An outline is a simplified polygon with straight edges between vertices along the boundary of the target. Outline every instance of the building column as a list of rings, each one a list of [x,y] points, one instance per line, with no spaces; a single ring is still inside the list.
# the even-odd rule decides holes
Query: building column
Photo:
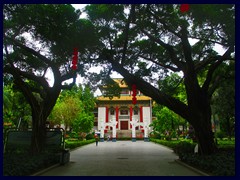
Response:
[[[112,142],[116,142],[116,126],[117,124],[116,119],[114,116],[112,119],[111,125],[112,123]]]
[[[138,120],[134,119],[131,121],[132,127],[132,142],[136,142],[136,129],[137,121]]]
[[[101,120],[100,125],[100,141],[103,142],[104,140],[104,134],[105,124],[103,120],[101,118],[100,122]]]
[[[132,125],[131,120],[132,122],[133,109],[131,105],[130,107],[130,129],[132,129]]]
[[[145,142],[149,142],[148,131],[148,123],[146,122],[144,122],[144,140]]]

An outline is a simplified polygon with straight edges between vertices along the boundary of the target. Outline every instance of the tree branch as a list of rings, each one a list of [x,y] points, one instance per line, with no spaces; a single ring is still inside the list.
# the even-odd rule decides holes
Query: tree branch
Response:
[[[32,54],[40,59],[45,63],[51,67],[54,66],[54,63],[50,60],[44,56],[32,49],[22,44],[18,41],[12,38],[5,36],[5,38],[9,40],[15,44],[16,45],[20,47],[26,51]]]
[[[221,45],[227,47],[228,45],[229,44],[224,44],[220,42],[208,39],[198,37],[192,36],[188,36],[188,38],[197,39],[203,41],[210,42]]]
[[[230,46],[226,52],[225,52],[223,56],[219,57],[218,61],[211,65],[209,68],[206,79],[202,87],[203,90],[206,91],[207,91],[210,85],[212,78],[213,74],[217,68],[224,60],[229,59],[231,54],[234,50],[234,48],[232,45],[231,48]]]
[[[130,74],[128,70],[124,69],[122,65],[115,61],[111,60],[109,60],[112,64],[113,69],[121,74],[124,78],[124,80],[128,85],[130,87],[134,84],[136,84],[137,88],[145,95],[149,96],[159,104],[161,104],[168,107],[170,109],[184,118],[188,119],[189,118],[189,114],[187,105],[180,101],[160,91],[156,88],[150,84],[140,78],[135,76],[132,74]]]
[[[167,69],[169,69],[175,72],[176,72],[180,71],[180,69],[175,67],[169,66],[171,65],[166,65],[156,61],[151,58],[146,57],[142,55],[140,55],[138,56],[144,59],[152,62],[158,65]]]
[[[166,20],[165,22],[164,20],[159,18],[159,16],[157,16],[157,15],[153,13],[149,10],[148,12],[151,14],[149,15],[151,15],[164,26],[164,28],[168,30],[170,32],[178,37],[180,37],[180,34],[176,32],[172,29],[166,24]],[[150,6],[149,9],[151,9]]]
[[[13,69],[12,67],[6,66],[5,66],[3,70],[5,71],[3,72],[7,72],[13,74],[13,70],[14,72],[15,70],[19,75],[32,80],[36,82],[46,90],[48,90],[49,86],[49,85],[45,78],[43,77],[39,77],[35,75],[32,73],[24,72],[15,67],[14,66],[14,70]]]
[[[5,36],[5,38],[9,40],[26,51],[32,54],[40,59],[49,66],[50,66],[53,72],[55,80],[54,82],[54,86],[58,86],[60,85],[56,83],[59,83],[61,79],[61,75],[58,68],[54,63],[55,62],[53,62],[44,56],[32,49],[22,44],[16,40],[12,38]]]
[[[179,69],[184,71],[185,67],[183,63],[184,62],[181,62],[179,61],[173,48],[171,45],[165,43],[159,39],[155,38],[154,36],[143,29],[141,30],[147,37],[148,35],[149,39],[156,43],[160,45],[167,50],[171,59],[172,63],[176,65]]]
[[[61,85],[61,89],[70,89],[75,85],[76,81],[77,74],[75,73],[73,77],[72,76],[73,80],[72,83],[68,84]],[[63,81],[62,80],[62,82],[63,82]]]
[[[127,20],[127,23],[125,27],[126,27],[124,31],[125,35],[123,50],[122,59],[121,57],[122,63],[123,65],[126,59],[126,54],[128,43],[129,29],[130,23],[132,19],[132,16],[133,10],[135,7],[135,5],[131,5],[131,8],[129,16]]]

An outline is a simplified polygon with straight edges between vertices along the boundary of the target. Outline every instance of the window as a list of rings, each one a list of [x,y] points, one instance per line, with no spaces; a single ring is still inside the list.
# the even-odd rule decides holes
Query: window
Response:
[[[112,109],[114,108],[110,109],[110,115],[114,115],[115,113],[114,109]]]
[[[120,109],[120,114],[123,115],[128,115],[128,110],[126,109],[122,109],[121,111]]]
[[[123,89],[121,92],[121,95],[129,95],[129,91],[127,89]]]
[[[134,108],[134,115],[138,115],[138,109],[136,108]]]

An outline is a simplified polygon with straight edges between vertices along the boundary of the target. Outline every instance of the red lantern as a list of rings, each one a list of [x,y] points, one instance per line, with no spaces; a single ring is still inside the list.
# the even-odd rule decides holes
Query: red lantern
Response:
[[[132,86],[132,104],[134,104],[134,106],[137,102],[136,96],[137,94],[136,86],[134,83]]]
[[[134,104],[134,106],[137,102],[137,100],[135,96],[133,97],[132,98],[132,104]]]
[[[72,65],[72,69],[75,70],[77,69],[77,64],[78,56],[78,52],[77,48],[74,48],[73,54]]]
[[[188,5],[190,4],[181,4],[180,7],[180,11],[183,13],[189,11],[190,6]]]

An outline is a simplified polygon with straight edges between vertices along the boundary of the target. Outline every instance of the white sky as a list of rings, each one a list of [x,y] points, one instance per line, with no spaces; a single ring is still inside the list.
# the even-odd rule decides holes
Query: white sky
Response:
[[[213,49],[219,53],[221,55],[227,50],[224,50],[221,46],[217,44]],[[88,4],[70,4],[76,9],[80,9],[82,12],[82,8],[83,8]],[[48,70],[47,77],[49,77],[49,83],[52,87],[53,83],[53,74],[49,71]],[[122,76],[116,72],[113,72],[111,76],[113,78],[122,78]],[[83,80],[83,78],[78,75],[77,77],[76,84],[82,84]],[[90,71],[99,72],[101,67],[99,68],[95,68],[97,67],[90,69]],[[93,94],[96,96],[102,95],[101,94],[100,90],[98,90]],[[191,45],[196,43],[198,41],[191,39],[189,39]],[[82,13],[80,17],[81,18],[87,18],[86,13]],[[71,83],[72,81],[72,79],[71,79],[65,82]]]

